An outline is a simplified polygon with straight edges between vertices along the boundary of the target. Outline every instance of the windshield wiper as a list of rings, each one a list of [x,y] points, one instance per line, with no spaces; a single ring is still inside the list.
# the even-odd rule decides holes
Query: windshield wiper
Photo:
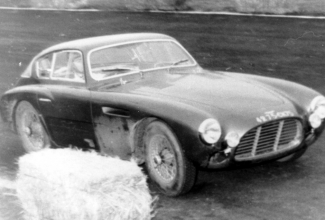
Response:
[[[121,72],[137,70],[140,68],[135,64],[133,63],[126,63],[120,62],[122,63],[103,63],[99,69],[100,71],[105,72]]]
[[[177,66],[179,64],[189,61],[189,60],[185,58],[186,59],[182,59],[173,63],[172,66]]]
[[[109,67],[105,68],[102,68],[101,71],[104,72],[122,72],[136,70],[136,68],[124,67]]]
[[[186,59],[182,59],[177,61],[171,64],[173,65],[169,66],[168,71],[168,73],[170,73],[171,68],[178,65],[179,64],[186,62],[190,61],[189,60],[185,58]]]

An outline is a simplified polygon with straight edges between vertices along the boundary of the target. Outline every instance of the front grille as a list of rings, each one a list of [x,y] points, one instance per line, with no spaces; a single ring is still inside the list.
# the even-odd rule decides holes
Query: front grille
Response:
[[[302,126],[300,121],[296,119],[292,118],[282,120],[274,121],[266,123],[247,132],[241,139],[240,143],[237,148],[235,154],[235,158],[236,160],[251,158],[264,155],[285,149],[296,146],[301,141],[302,131]]]

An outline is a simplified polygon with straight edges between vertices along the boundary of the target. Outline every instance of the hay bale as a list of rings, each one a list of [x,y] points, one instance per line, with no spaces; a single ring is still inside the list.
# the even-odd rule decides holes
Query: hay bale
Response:
[[[152,204],[154,199],[150,195],[145,176],[135,162],[123,161],[117,158],[104,157],[94,153],[80,151],[68,149],[47,149],[41,151],[28,154],[19,159],[19,170],[16,183],[17,189],[17,194],[25,211],[24,215],[26,219],[35,220],[71,220],[75,219],[82,220],[126,219],[141,220],[153,218]]]

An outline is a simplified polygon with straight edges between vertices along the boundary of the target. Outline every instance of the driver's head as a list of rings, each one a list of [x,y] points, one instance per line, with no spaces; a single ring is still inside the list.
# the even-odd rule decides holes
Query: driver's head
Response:
[[[77,54],[77,55],[73,57],[72,63],[74,68],[79,72],[83,72],[83,66],[82,59],[80,54]]]

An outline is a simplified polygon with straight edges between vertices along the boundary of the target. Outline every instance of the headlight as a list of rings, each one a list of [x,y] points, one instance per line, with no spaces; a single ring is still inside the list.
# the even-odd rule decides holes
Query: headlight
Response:
[[[321,125],[322,121],[322,119],[316,114],[311,114],[309,117],[309,122],[312,127],[316,129],[317,128]]]
[[[232,148],[237,146],[239,144],[240,140],[240,138],[238,134],[233,132],[229,133],[228,133],[225,138],[226,141],[228,146]]]
[[[219,139],[221,135],[221,129],[220,125],[217,120],[210,118],[211,119],[207,119],[201,123],[198,130],[202,139],[208,144],[212,144],[216,143]]]
[[[309,108],[310,115],[309,118],[309,122],[312,127],[316,129],[317,128],[321,125],[322,122],[325,117],[325,97],[323,96],[316,96],[312,101]]]

